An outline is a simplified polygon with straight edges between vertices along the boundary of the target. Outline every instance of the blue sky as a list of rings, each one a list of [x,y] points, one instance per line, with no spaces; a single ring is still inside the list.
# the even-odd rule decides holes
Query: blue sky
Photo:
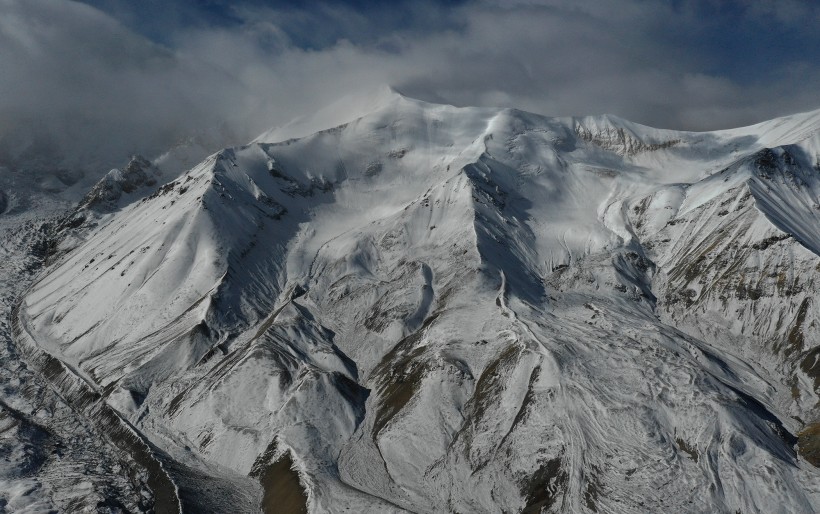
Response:
[[[703,130],[740,126],[795,112],[820,108],[820,2],[811,0],[522,0],[458,2],[410,1],[379,2],[371,0],[325,2],[107,0],[0,0],[0,112],[0,133],[17,119],[60,120],[83,118],[90,128],[87,145],[95,142],[95,130],[115,131],[149,154],[172,134],[184,134],[217,124],[240,139],[312,111],[345,95],[387,83],[416,98],[460,105],[511,106],[548,115],[614,114],[645,124],[668,128]]]

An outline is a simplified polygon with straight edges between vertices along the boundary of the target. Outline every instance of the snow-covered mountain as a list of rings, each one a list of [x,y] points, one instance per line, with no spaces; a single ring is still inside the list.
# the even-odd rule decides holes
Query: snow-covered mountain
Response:
[[[151,163],[137,162],[103,180],[82,203],[86,208],[112,201],[120,209],[52,244],[50,260],[14,311],[15,343],[29,364],[43,373],[82,418],[99,427],[119,453],[145,470],[150,499],[163,509],[345,512],[812,512],[820,507],[820,360],[820,318],[814,301],[820,286],[820,110],[739,129],[702,133],[652,129],[611,116],[555,119],[515,110],[462,108],[424,103],[393,93],[383,94],[345,123],[303,137],[311,123],[271,131],[242,147],[225,149],[138,201],[126,201],[131,183],[150,184]]]

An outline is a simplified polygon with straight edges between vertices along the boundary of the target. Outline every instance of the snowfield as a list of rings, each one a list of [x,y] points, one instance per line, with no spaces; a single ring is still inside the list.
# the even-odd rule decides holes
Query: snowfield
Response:
[[[86,421],[107,435],[113,452],[146,472],[147,499],[167,510],[299,512],[813,512],[820,509],[820,318],[816,303],[820,286],[820,110],[739,129],[700,133],[652,129],[614,117],[551,118],[515,110],[466,108],[429,104],[387,91],[335,117],[333,110],[267,133],[245,146],[221,150],[172,181],[147,190],[162,174],[145,161],[105,177],[84,200],[14,313],[13,329],[17,350]]]

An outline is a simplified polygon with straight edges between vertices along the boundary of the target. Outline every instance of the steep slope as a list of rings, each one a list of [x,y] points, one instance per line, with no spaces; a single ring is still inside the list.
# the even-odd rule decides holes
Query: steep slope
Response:
[[[813,306],[820,239],[819,225],[820,171],[817,160],[820,137],[816,134],[799,144],[764,149],[735,163],[709,179],[688,187],[677,186],[674,193],[663,190],[634,204],[630,214],[638,228],[654,216],[650,212],[665,209],[665,226],[639,228],[644,244],[663,270],[658,289],[666,292],[659,309],[674,324],[715,344],[721,341],[734,351],[768,367],[772,373],[788,378],[794,403],[792,414],[799,417],[815,408],[818,374],[814,367],[814,351],[803,342],[816,340],[818,323]]]
[[[161,160],[162,170],[138,157],[121,170],[113,170],[88,193],[88,189],[96,178],[93,160],[73,168],[60,159],[60,152],[46,146],[25,149],[25,141],[12,149],[19,158],[6,161],[9,140],[4,140],[0,158],[7,167],[0,165],[0,277],[0,383],[0,454],[4,457],[0,470],[0,509],[14,512],[141,511],[164,507],[167,496],[162,493],[162,474],[144,458],[138,436],[125,425],[112,421],[113,411],[89,407],[96,412],[92,420],[84,414],[87,397],[70,395],[63,389],[70,381],[58,383],[60,366],[55,360],[28,353],[19,345],[12,344],[12,334],[17,327],[15,309],[21,295],[40,269],[81,242],[90,226],[106,222],[113,212],[149,193],[168,179],[169,170],[179,170],[183,160],[201,151],[189,143],[171,150]],[[212,507],[220,504],[214,499],[227,489],[209,478],[206,486],[216,492],[207,499]],[[243,505],[244,499],[235,494],[221,495],[230,498],[232,505]],[[71,205],[87,193],[82,205]],[[250,506],[258,502],[251,493]],[[181,469],[182,474],[191,476],[187,469]],[[207,154],[203,152],[189,166]]]
[[[84,242],[51,265],[24,298],[19,311],[21,345],[56,356],[143,435],[175,460],[216,478],[261,483],[266,504],[283,494],[315,511],[598,511],[806,512],[820,505],[816,469],[796,452],[797,432],[818,419],[814,297],[820,241],[817,224],[820,110],[733,131],[694,133],[655,130],[609,116],[557,120],[514,110],[461,109],[418,102],[393,93],[381,99],[373,111],[349,123],[299,139],[275,141],[275,130],[244,147],[224,150],[96,227]]]

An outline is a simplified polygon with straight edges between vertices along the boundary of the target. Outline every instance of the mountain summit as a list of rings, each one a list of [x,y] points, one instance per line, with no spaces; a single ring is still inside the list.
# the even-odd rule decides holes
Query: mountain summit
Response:
[[[117,447],[148,470],[152,498],[171,509],[342,512],[362,512],[807,512],[819,508],[818,471],[820,318],[815,305],[820,280],[820,110],[739,129],[699,133],[653,129],[611,116],[551,118],[512,109],[461,108],[425,103],[385,90],[366,106],[348,104],[262,135],[249,145],[222,150],[176,179],[60,244],[16,311],[15,342],[77,409],[106,429]],[[128,431],[139,443],[122,444],[116,435]]]

